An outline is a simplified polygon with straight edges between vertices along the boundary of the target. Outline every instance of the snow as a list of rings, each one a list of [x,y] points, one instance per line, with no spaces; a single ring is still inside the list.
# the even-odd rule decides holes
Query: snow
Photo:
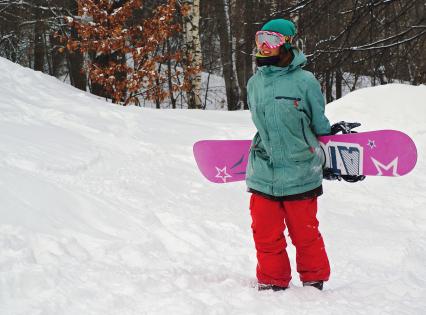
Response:
[[[331,121],[359,121],[364,124],[358,130],[399,129],[410,135],[418,145],[418,164],[413,172],[401,178],[368,177],[363,183],[324,182],[325,195],[319,199],[319,217],[332,268],[332,276],[322,292],[312,288],[303,288],[294,271],[291,288],[283,292],[259,292],[254,288],[256,258],[251,232],[247,193],[243,182],[221,185],[208,183],[199,173],[192,156],[192,144],[201,139],[245,139],[253,137],[254,129],[248,112],[160,110],[116,106],[66,85],[51,77],[19,66],[0,58],[0,192],[0,314],[333,314],[424,314],[426,307],[426,191],[424,150],[426,142],[425,107],[426,86],[389,85],[358,90],[327,106],[327,113]],[[288,250],[294,268],[295,252],[291,245]]]

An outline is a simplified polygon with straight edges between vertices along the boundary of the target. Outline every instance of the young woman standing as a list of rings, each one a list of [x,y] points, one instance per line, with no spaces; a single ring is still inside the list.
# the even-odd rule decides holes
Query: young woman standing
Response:
[[[291,272],[284,233],[286,227],[296,250],[297,271],[304,286],[309,285],[322,290],[324,281],[329,280],[330,268],[322,236],[318,230],[317,209],[317,197],[322,194],[323,164],[323,156],[316,136],[330,134],[330,123],[324,114],[325,102],[318,82],[311,73],[301,68],[306,62],[305,55],[291,44],[296,32],[295,26],[290,20],[276,19],[266,23],[256,35],[256,43],[259,52],[256,56],[258,70],[250,79],[247,86],[249,107],[257,131],[251,146],[246,182],[251,196],[250,205],[253,235],[257,253],[258,262],[256,271],[259,290],[271,289],[276,291],[288,288],[291,278]]]

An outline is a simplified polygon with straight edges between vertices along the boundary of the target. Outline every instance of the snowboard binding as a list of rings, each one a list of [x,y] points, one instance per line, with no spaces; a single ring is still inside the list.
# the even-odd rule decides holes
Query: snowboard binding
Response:
[[[349,122],[341,121],[337,123],[336,123],[331,126],[331,130],[330,134],[333,135],[334,135],[340,132],[343,134],[356,133],[358,133],[352,129],[359,127],[361,124],[357,122],[352,122],[354,123]]]
[[[323,168],[323,178],[327,180],[336,180],[340,181],[343,179],[344,181],[352,183],[364,180],[366,176],[362,175],[343,175],[334,173],[331,168]],[[332,125],[330,135],[334,135],[338,133],[347,134],[354,133],[358,133],[352,129],[361,126],[361,123],[355,122],[349,122],[341,121]]]

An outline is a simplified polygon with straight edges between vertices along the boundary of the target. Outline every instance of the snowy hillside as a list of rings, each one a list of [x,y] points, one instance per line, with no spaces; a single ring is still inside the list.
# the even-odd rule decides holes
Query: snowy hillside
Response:
[[[301,286],[297,274],[293,273],[292,288],[284,292],[259,292],[254,288],[256,259],[250,226],[247,194],[243,182],[224,185],[210,184],[199,174],[192,156],[192,144],[199,139],[245,139],[253,137],[254,129],[248,112],[157,110],[114,106],[64,84],[53,78],[16,65],[0,57],[0,314],[86,314],[401,314],[424,314],[426,307],[426,164],[423,153],[426,149],[426,87],[392,85],[359,90],[328,106],[327,113],[331,120],[362,121],[361,130],[382,129],[400,129],[414,138],[419,152],[418,164],[413,172],[401,178],[369,178],[358,184],[325,182],[325,194],[319,201],[319,217],[332,268],[332,275],[323,292]],[[294,267],[294,247],[287,249]]]

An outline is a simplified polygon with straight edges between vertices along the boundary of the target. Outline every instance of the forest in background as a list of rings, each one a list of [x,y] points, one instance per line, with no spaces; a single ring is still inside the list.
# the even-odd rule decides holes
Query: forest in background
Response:
[[[343,96],[343,90],[354,90],[360,80],[368,78],[370,86],[398,82],[416,85],[426,83],[426,3],[422,0],[266,0],[166,0],[162,1],[144,0],[0,0],[0,55],[22,65],[54,76],[78,88],[106,98],[118,104],[134,104],[142,106],[148,101],[158,108],[205,108],[215,90],[210,84],[210,75],[222,77],[228,110],[247,109],[245,84],[255,70],[254,59],[255,50],[254,35],[270,18],[285,18],[293,20],[297,26],[298,34],[295,41],[308,57],[307,70],[312,71],[320,82],[328,103]],[[201,72],[206,75],[202,81]]]

